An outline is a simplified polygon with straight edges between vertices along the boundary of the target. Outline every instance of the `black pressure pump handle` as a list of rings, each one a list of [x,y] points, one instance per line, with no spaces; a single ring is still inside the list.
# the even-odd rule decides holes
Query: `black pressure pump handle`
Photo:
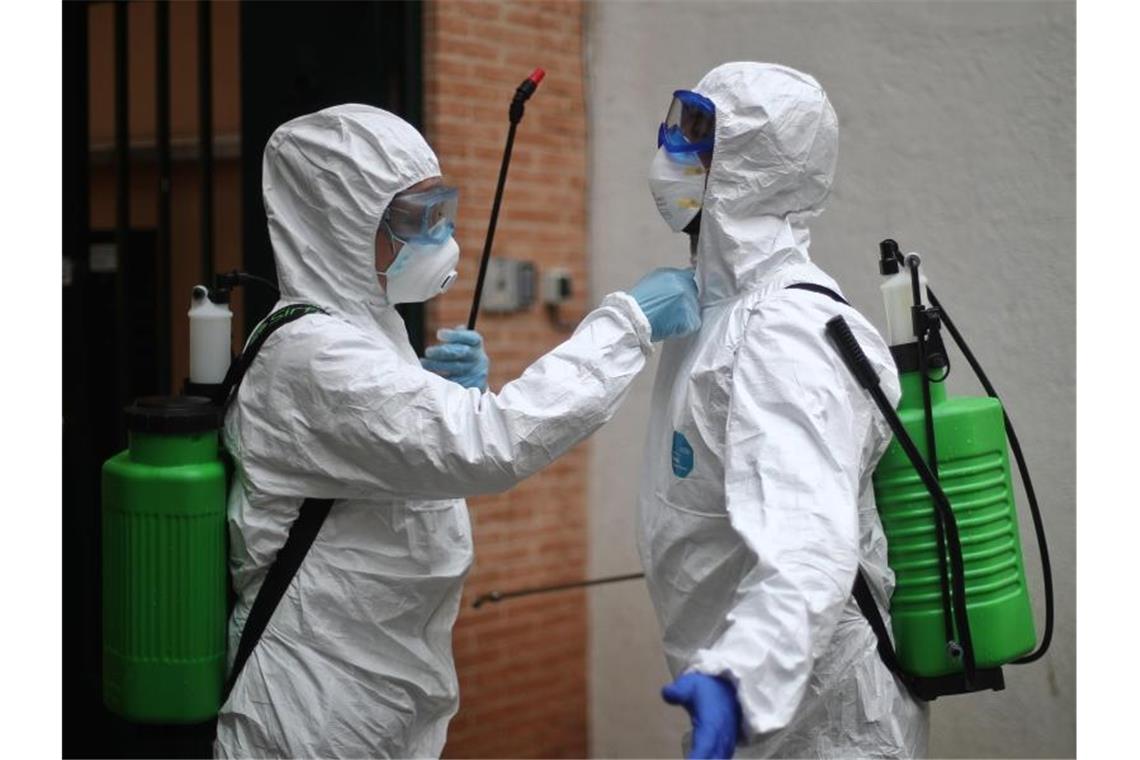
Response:
[[[524,114],[525,104],[533,94],[546,74],[542,68],[536,68],[529,77],[520,84],[512,99],[509,110],[509,128],[496,188],[489,225],[481,258],[472,305],[467,325],[467,329],[475,329],[488,264],[512,152],[516,129]]]

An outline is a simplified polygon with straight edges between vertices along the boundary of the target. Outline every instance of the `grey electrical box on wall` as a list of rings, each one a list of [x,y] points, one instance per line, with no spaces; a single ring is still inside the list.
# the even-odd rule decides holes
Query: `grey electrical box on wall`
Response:
[[[570,299],[572,295],[572,281],[569,271],[564,268],[544,269],[542,276],[541,295],[543,303],[549,305],[559,305]]]
[[[535,268],[533,262],[491,257],[488,264],[481,304],[481,309],[490,313],[502,313],[525,310],[535,301]]]

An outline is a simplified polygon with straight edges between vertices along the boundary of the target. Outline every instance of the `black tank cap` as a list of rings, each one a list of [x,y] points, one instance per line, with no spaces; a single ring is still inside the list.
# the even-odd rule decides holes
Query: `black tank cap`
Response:
[[[900,256],[899,247],[896,241],[892,239],[885,239],[879,243],[880,255],[880,261],[879,263],[880,273],[885,276],[896,274],[899,272],[899,264]]]
[[[195,396],[152,396],[137,399],[125,409],[126,422],[128,431],[133,432],[164,434],[186,434],[212,431],[220,428],[222,419],[221,410],[207,398]]]

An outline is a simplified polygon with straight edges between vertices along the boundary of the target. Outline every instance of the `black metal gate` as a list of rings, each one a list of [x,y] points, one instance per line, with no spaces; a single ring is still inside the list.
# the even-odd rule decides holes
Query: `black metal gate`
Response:
[[[171,229],[180,210],[171,204],[171,27],[169,2],[156,3],[153,34],[156,85],[153,92],[130,91],[129,3],[114,3],[114,128],[115,223],[112,229],[90,230],[92,151],[89,135],[89,21],[92,8],[103,3],[74,1],[63,3],[63,473],[63,753],[65,757],[185,757],[210,755],[212,737],[206,727],[143,727],[118,720],[102,706],[99,479],[102,462],[127,444],[120,411],[134,396],[178,392],[171,374],[173,351],[171,319]],[[422,128],[422,11],[417,3],[250,2],[241,4],[239,71],[211,71],[211,2],[197,2],[198,131],[196,157],[201,186],[200,282],[209,282],[214,275],[215,143],[212,120],[213,84],[219,76],[240,76],[243,269],[275,280],[261,197],[261,152],[272,129],[288,119],[335,103],[360,102],[388,108]],[[152,229],[131,229],[130,207],[141,161],[153,162],[156,224]],[[155,115],[153,151],[130,145],[128,104],[152,97]],[[246,333],[272,306],[265,293],[245,293]],[[413,344],[422,349],[422,309],[405,312]]]

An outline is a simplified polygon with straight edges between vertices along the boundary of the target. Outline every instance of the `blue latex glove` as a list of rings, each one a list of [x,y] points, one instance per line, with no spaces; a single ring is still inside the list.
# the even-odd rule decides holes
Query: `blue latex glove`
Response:
[[[697,288],[692,269],[660,268],[650,272],[629,290],[629,294],[636,300],[649,321],[652,329],[652,342],[687,335],[699,329],[701,322]]]
[[[683,706],[690,715],[693,729],[689,760],[709,758],[732,758],[737,739],[741,729],[741,710],[733,684],[726,679],[699,673],[686,673],[662,689],[662,698],[670,704]]]
[[[420,364],[425,368],[466,388],[486,389],[489,366],[489,359],[483,348],[483,339],[477,331],[459,328],[455,329],[444,328],[437,331],[437,338],[443,343],[427,348]]]

